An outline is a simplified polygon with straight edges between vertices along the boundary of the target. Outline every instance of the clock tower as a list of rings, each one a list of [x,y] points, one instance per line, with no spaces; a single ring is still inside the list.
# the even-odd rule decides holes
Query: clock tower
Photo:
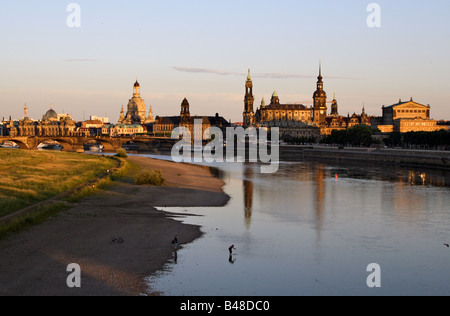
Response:
[[[327,114],[327,95],[325,91],[323,89],[323,84],[322,69],[321,64],[320,62],[319,69],[319,75],[317,85],[317,89],[314,94],[313,96],[314,104],[313,108],[314,118],[314,123],[319,126],[325,123]]]

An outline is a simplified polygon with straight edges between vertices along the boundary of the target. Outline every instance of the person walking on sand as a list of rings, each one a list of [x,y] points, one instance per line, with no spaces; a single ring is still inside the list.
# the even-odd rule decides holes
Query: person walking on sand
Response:
[[[178,248],[178,236],[176,235],[173,240],[172,243],[173,246],[175,250]]]
[[[233,249],[236,250],[235,245],[233,245],[229,247],[229,252],[231,256],[233,253]]]

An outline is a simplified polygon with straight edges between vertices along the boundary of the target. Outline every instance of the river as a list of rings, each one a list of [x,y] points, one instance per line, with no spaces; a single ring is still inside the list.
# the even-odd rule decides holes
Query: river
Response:
[[[274,175],[261,174],[257,164],[220,164],[218,175],[226,184],[223,190],[232,197],[227,206],[218,208],[160,208],[168,212],[192,214],[182,218],[183,222],[202,226],[203,237],[177,251],[165,270],[148,278],[148,284],[154,290],[170,296],[285,296],[318,295],[450,295],[450,248],[444,245],[450,243],[450,173],[446,172],[384,166],[352,165],[331,165],[313,162],[281,163],[279,171]],[[380,287],[369,287],[367,280],[373,271]],[[376,263],[380,270],[368,270],[368,265]],[[229,256],[228,247],[235,245],[233,257]]]

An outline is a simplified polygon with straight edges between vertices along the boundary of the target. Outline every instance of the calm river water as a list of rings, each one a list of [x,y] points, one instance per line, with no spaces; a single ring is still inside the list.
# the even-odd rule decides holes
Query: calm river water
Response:
[[[226,183],[225,190],[232,198],[227,206],[218,208],[167,208],[163,211],[201,215],[184,217],[183,222],[202,226],[203,237],[179,250],[163,272],[148,278],[148,284],[155,290],[171,296],[287,296],[310,295],[450,295],[450,249],[443,245],[450,243],[450,174],[445,172],[391,167],[330,165],[311,162],[281,163],[278,173],[271,175],[260,174],[258,165],[246,164],[220,165],[219,175]],[[381,288],[367,287],[368,264],[377,263],[381,268]],[[228,247],[234,244],[236,248],[234,257],[229,258]]]

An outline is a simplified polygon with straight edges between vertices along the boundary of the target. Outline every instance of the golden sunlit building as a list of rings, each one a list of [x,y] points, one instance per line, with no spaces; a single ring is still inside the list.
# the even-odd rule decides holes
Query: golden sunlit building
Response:
[[[148,114],[150,115],[146,116],[146,106],[145,102],[141,97],[141,89],[140,85],[138,81],[136,81],[133,87],[133,97],[129,101],[126,115],[122,106],[119,120],[119,124],[131,125],[136,124],[141,124],[154,123],[153,115],[151,106]]]
[[[398,103],[388,106],[383,106],[383,116],[373,121],[373,127],[377,127],[382,133],[398,132],[402,133],[411,132],[417,132],[421,131],[430,132],[441,130],[443,126],[438,126],[437,121],[430,119],[430,115],[431,109],[430,105],[424,105],[413,101],[413,97],[411,100],[406,102],[399,101]]]

